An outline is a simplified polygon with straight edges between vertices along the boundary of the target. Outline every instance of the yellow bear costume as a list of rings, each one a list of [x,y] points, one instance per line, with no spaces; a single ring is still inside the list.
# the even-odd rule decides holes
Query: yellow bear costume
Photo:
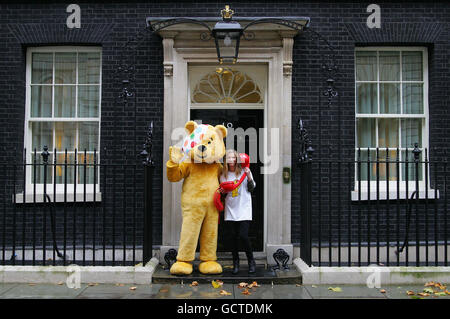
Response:
[[[195,251],[200,236],[200,260],[199,271],[204,274],[218,274],[222,272],[222,266],[216,262],[217,258],[218,212],[213,201],[214,193],[219,186],[219,178],[222,172],[222,165],[219,161],[225,154],[225,147],[223,139],[227,136],[227,129],[222,125],[213,126],[203,124],[199,125],[193,121],[189,121],[184,125],[188,135],[184,141],[183,148],[173,146],[169,147],[169,160],[166,164],[167,170],[167,177],[170,182],[177,182],[184,179],[182,188],[181,199],[182,216],[183,218],[177,260],[170,269],[170,274],[183,275],[190,275],[193,270],[192,262],[195,258]]]

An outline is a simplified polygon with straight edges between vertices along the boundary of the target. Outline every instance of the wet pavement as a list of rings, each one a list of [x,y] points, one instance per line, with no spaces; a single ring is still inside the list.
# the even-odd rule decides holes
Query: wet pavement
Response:
[[[156,284],[144,285],[122,284],[81,284],[80,288],[69,288],[65,283],[53,284],[0,284],[0,299],[219,299],[301,299],[414,299],[418,298],[429,299],[450,299],[450,294],[441,295],[431,294],[427,296],[419,296],[418,293],[423,293],[424,285],[410,285],[388,286],[373,289],[360,285],[308,285],[288,284],[282,285],[260,284],[256,287],[248,289],[249,294],[245,294],[245,288],[239,288],[238,284],[225,282],[220,288],[214,288],[211,283],[200,283],[196,286],[192,286],[188,283],[180,284]],[[412,291],[415,295],[408,295],[406,291]],[[225,291],[229,295],[221,295],[221,291]],[[440,290],[435,288],[436,293]]]

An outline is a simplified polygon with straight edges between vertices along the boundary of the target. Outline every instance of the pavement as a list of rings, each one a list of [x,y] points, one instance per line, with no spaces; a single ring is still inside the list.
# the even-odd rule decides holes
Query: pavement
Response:
[[[200,283],[196,286],[191,286],[190,282],[175,284],[154,284],[144,285],[122,284],[81,284],[79,288],[69,288],[65,282],[56,284],[28,284],[0,283],[0,299],[185,299],[217,299],[221,300],[234,299],[244,300],[261,299],[419,299],[450,299],[450,294],[440,295],[432,294],[428,296],[420,296],[416,293],[423,293],[424,285],[413,285],[387,286],[379,288],[370,288],[360,285],[341,285],[337,286],[323,285],[309,285],[287,284],[278,285],[262,284],[248,289],[249,294],[244,294],[245,290],[234,283],[224,283],[220,288],[214,288],[211,283]],[[230,295],[220,295],[221,290],[225,291]],[[415,295],[408,295],[406,291],[412,291]],[[437,287],[434,291],[440,291]]]

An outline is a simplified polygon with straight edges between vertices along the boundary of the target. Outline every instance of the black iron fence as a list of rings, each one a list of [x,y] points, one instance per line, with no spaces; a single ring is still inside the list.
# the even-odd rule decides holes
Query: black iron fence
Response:
[[[434,150],[432,155],[427,148],[420,148],[416,143],[414,148],[393,148],[358,149],[350,151],[341,160],[333,156],[332,148],[328,149],[328,156],[316,159],[305,130],[302,125],[301,132],[302,149],[299,158],[301,199],[301,257],[308,265],[323,266],[365,266],[373,264],[396,266],[448,266],[450,233],[448,207],[448,194],[450,190],[448,154],[445,150]]]
[[[152,184],[154,164],[151,155],[152,129],[151,125],[141,156],[142,161],[136,160],[109,163],[101,162],[97,151],[71,152],[65,151],[60,153],[55,149],[51,153],[46,146],[39,155],[35,150],[29,155],[25,149],[22,163],[0,163],[0,204],[0,257],[1,265],[66,265],[70,264],[87,265],[134,265],[148,262],[152,256]],[[107,149],[103,149],[102,157],[107,155]]]

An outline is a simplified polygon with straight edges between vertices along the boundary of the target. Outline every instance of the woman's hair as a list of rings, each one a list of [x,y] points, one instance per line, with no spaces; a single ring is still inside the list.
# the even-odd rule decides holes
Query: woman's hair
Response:
[[[231,153],[235,156],[236,160],[236,165],[235,172],[234,172],[236,176],[239,176],[241,173],[242,169],[240,157],[236,150],[232,149],[228,149],[225,154],[224,158],[224,162],[223,173],[226,179],[227,177],[228,179],[227,173],[228,175],[228,164],[226,160],[228,154]]]

